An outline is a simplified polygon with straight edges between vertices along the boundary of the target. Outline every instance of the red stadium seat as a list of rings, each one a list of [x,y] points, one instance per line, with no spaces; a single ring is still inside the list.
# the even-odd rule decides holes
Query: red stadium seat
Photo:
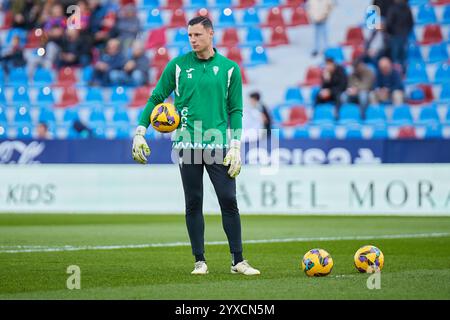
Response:
[[[308,122],[308,117],[305,108],[302,106],[294,106],[290,109],[289,118],[287,121],[283,123],[283,126],[293,126],[302,125]]]
[[[243,60],[240,48],[236,47],[230,47],[227,53],[227,58],[234,61],[239,64],[242,64]]]
[[[211,21],[211,17],[208,10],[209,9],[203,8],[199,9],[197,12],[197,16],[203,16],[208,17]]]
[[[33,29],[28,32],[27,39],[25,46],[25,48],[36,48],[40,47],[43,43],[43,30],[39,28],[37,29]]]
[[[440,25],[426,25],[424,29],[423,38],[421,42],[422,45],[427,45],[437,43],[439,43],[443,41],[443,37]]]
[[[146,86],[142,86],[135,89],[132,102],[129,105],[129,107],[141,107],[145,106],[151,94],[151,92],[150,87]]]
[[[252,7],[256,4],[256,0],[239,0],[238,5],[237,4],[236,8],[245,8]]]
[[[270,41],[269,46],[276,46],[289,44],[289,41],[285,28],[281,26],[279,26],[272,29],[271,37]]]
[[[267,17],[266,21],[263,26],[270,27],[285,26],[286,24],[283,17],[281,9],[278,7],[274,7],[272,8],[271,8]]]
[[[307,71],[307,73],[305,77],[305,80],[302,85],[307,86],[311,86],[320,85],[322,81],[322,71],[320,67],[309,67]]]
[[[309,19],[306,10],[302,7],[296,7],[292,12],[291,19],[289,25],[290,26],[308,25],[309,23]]]
[[[283,7],[290,8],[296,8],[303,5],[305,1],[306,0],[286,0],[284,5],[283,6]]]
[[[166,5],[164,8],[165,9],[169,9],[173,10],[184,7],[183,6],[183,0],[167,0]]]
[[[352,55],[351,57],[352,61],[353,61],[360,57],[364,54],[365,50],[364,51],[364,46],[356,46],[354,47],[353,48]]]
[[[167,26],[170,28],[182,28],[186,27],[187,23],[187,22],[184,10],[180,8],[178,8],[172,12],[172,14],[169,25]]]
[[[434,101],[434,95],[432,85],[428,84],[419,84],[418,87],[420,87],[423,91],[425,93],[425,97],[424,102],[426,103],[430,103],[430,102]]]
[[[248,81],[245,70],[243,66],[240,66],[241,76],[243,85],[244,84],[248,84]]]
[[[59,70],[57,78],[57,81],[54,86],[63,87],[71,86],[77,83],[77,81],[76,72],[74,68],[70,67],[64,67]]]
[[[6,30],[11,28],[12,27],[13,19],[13,15],[12,11],[8,11],[4,13],[3,24],[4,25],[0,26],[0,30]]]
[[[166,32],[165,28],[158,28],[160,29],[155,29],[150,32],[147,39],[145,47],[146,49],[150,49],[164,47],[166,44]]]
[[[157,68],[164,68],[169,61],[170,61],[170,57],[167,49],[163,47],[162,47],[157,50],[156,50],[152,60],[151,62],[151,66]]]
[[[412,126],[404,126],[399,129],[398,136],[399,139],[413,139],[417,137],[416,135],[415,128]]]
[[[233,47],[238,45],[239,43],[239,37],[237,31],[237,29],[233,28],[229,28],[225,29],[222,35],[222,40],[220,44],[220,46],[229,47]]]
[[[76,105],[79,103],[79,98],[77,93],[77,89],[75,87],[69,86],[71,87],[64,87],[60,102],[54,105],[57,107],[68,107]]]
[[[342,44],[342,45],[347,46],[357,46],[364,45],[364,37],[363,32],[361,27],[352,27],[347,30],[346,39]]]

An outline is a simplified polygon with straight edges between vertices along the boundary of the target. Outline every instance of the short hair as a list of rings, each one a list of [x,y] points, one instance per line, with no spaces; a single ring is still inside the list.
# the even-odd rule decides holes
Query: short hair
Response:
[[[192,26],[198,24],[202,24],[205,29],[213,29],[213,25],[211,20],[208,17],[204,16],[198,16],[193,18],[188,22],[188,26]]]
[[[335,64],[336,63],[333,57],[329,56],[325,57],[325,62],[331,63]]]
[[[260,93],[258,92],[253,92],[250,94],[250,98],[254,99],[258,101],[260,100]]]

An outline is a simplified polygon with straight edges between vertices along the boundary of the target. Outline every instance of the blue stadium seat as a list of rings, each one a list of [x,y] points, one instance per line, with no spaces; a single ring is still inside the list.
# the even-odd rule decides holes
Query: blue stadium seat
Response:
[[[266,52],[264,48],[260,46],[258,46],[253,48],[250,57],[250,61],[245,63],[244,64],[245,67],[251,67],[259,65],[267,64],[268,62],[268,58]]]
[[[179,47],[178,52],[178,56],[184,55],[185,54],[191,51],[191,49],[190,45],[185,45],[187,46]]]
[[[450,103],[450,87],[447,83],[447,85],[443,85],[439,96],[438,102],[441,103]]]
[[[248,27],[252,27],[250,26],[256,27],[260,25],[261,21],[257,9],[253,7],[249,7],[251,8],[246,9],[243,16],[242,20],[239,26]]]
[[[254,27],[249,27],[246,32],[245,41],[245,42],[239,45],[242,47],[250,47],[261,46],[264,44],[264,40],[262,32],[260,28]]]
[[[75,108],[67,108],[64,112],[63,119],[63,123],[66,125],[72,125],[74,121],[79,119],[78,112],[79,111]]]
[[[231,9],[227,8],[225,8],[225,9],[221,11],[217,22],[216,25],[219,28],[226,28],[233,27],[236,25],[236,21],[234,13]]]
[[[31,139],[32,137],[32,128],[31,124],[24,124],[17,127],[17,134],[16,138],[21,139]]]
[[[142,2],[140,6],[139,5],[139,9],[151,10],[152,9],[161,7],[160,6],[160,1],[158,0],[142,0]]]
[[[30,114],[29,109],[25,107],[21,107],[17,109],[14,118],[14,122],[24,124],[22,123],[29,124],[33,121],[32,120]]]
[[[394,125],[400,125],[398,126],[408,125],[412,124],[413,120],[410,108],[408,105],[402,105],[400,106],[396,106],[393,111],[392,116],[390,123]]]
[[[388,132],[386,127],[384,124],[380,124],[378,125],[374,125],[372,128],[372,134],[371,138],[374,139],[384,139],[388,138]]]
[[[298,139],[296,138],[308,139],[309,137],[309,127],[306,125],[302,125],[304,126],[295,127],[293,135],[293,138]]]
[[[343,51],[342,47],[332,47],[326,49],[324,55],[327,58],[332,58],[336,63],[340,64],[344,62],[345,60]]]
[[[423,5],[429,3],[429,0],[409,0],[409,5],[412,6],[416,6]]]
[[[190,3],[184,6],[185,9],[195,9],[208,8],[208,4],[206,0],[190,0]],[[185,2],[186,4],[186,1]]]
[[[445,61],[449,59],[449,57],[447,49],[447,44],[445,43],[441,43],[439,44],[434,44],[430,46],[430,49],[428,59],[428,63],[433,63]]]
[[[7,105],[7,103],[3,88],[4,87],[0,86],[0,106],[2,106],[3,104],[3,106]]]
[[[6,125],[3,125],[1,122],[0,125],[0,139],[7,139],[7,136]]]
[[[352,124],[346,127],[346,133],[345,138],[348,139],[363,139],[362,130],[361,131],[361,126]]]
[[[365,122],[366,124],[375,125],[383,124],[383,126],[386,122],[386,116],[385,111],[383,107],[378,105],[369,105],[366,111],[366,116]]]
[[[5,77],[3,69],[4,68],[0,68],[0,85],[4,85],[5,81]]]
[[[419,5],[417,14],[413,22],[417,25],[433,24],[437,23],[436,13],[435,12],[433,7],[429,4]]]
[[[312,123],[316,124],[333,124],[335,119],[334,112],[334,106],[329,104],[320,104],[322,105],[317,105],[314,110]]]
[[[114,106],[121,107],[127,105],[130,101],[130,99],[128,95],[127,96],[127,91],[125,87],[123,87],[119,86],[112,89],[112,92],[110,98],[110,103]]]
[[[36,103],[37,101],[38,106],[43,107],[47,107],[51,105],[55,104],[55,100],[53,95],[52,90],[50,87],[42,87],[44,88],[40,88],[38,93]]]
[[[50,70],[43,68],[38,68],[35,73],[33,77],[33,85],[41,87],[46,86],[50,86],[53,82],[54,80],[52,72]]]
[[[310,102],[313,103],[315,102],[318,94],[321,88],[319,86],[315,86],[311,88],[310,95]]]
[[[24,105],[22,104],[29,105],[30,103],[30,99],[28,93],[27,88],[23,86],[18,86],[20,87],[16,87],[14,91],[12,100],[11,105],[16,105],[14,106],[20,105]]]
[[[408,61],[411,63],[424,63],[424,60],[421,51],[421,47],[414,43],[412,43],[410,42],[408,46]]]
[[[327,124],[320,126],[320,133],[319,138],[324,139],[334,139],[336,138],[336,134],[334,125]]]
[[[270,8],[280,6],[280,0],[260,0],[256,5],[257,7],[266,8]]]
[[[424,138],[427,139],[441,139],[442,137],[442,128],[440,124],[438,123],[434,124],[431,124],[426,126],[425,129],[425,133]]]
[[[22,47],[25,46],[27,38],[27,32],[25,29],[17,28],[10,28],[8,32],[5,39],[4,43],[7,44],[11,44],[12,41],[14,37],[18,36]]]
[[[129,139],[130,137],[130,129],[129,125],[124,125],[120,124],[115,126],[116,132],[116,138],[119,139]]]
[[[405,83],[407,84],[411,84],[428,83],[429,79],[426,70],[426,65],[421,63],[417,63],[413,64],[409,64],[406,75]]]
[[[89,117],[89,123],[92,127],[103,126],[105,125],[106,121],[105,115],[102,109],[98,108],[96,108],[92,110]]]
[[[233,0],[215,0],[214,4],[210,7],[217,8],[231,8],[233,6],[232,1]]]
[[[411,31],[408,37],[408,42],[411,43],[416,44],[417,42],[417,37],[415,32],[414,29],[412,30]]]
[[[189,40],[186,28],[180,28],[176,30],[176,31],[172,41],[167,44],[167,47],[174,47],[178,48],[188,46],[189,44]]]
[[[54,123],[56,122],[56,118],[54,113],[52,109],[44,108],[42,108],[40,112],[39,118],[39,122],[44,122],[48,124],[50,123]]]
[[[128,124],[129,122],[129,117],[127,112],[125,111],[127,110],[119,110],[115,112],[112,119],[115,123],[124,123]]]
[[[3,124],[7,122],[6,112],[6,108],[0,105],[0,124],[3,123]]]
[[[425,98],[425,94],[424,90],[420,87],[414,87],[409,94],[409,103],[414,104],[418,104],[423,102]]]
[[[445,24],[446,25],[450,24],[450,5],[448,5],[444,7],[443,14],[441,22],[441,24]]]
[[[434,83],[439,84],[450,84],[450,65],[447,63],[441,63],[443,64],[439,64],[436,70],[434,77]]]
[[[341,124],[356,123],[360,123],[361,121],[361,114],[359,106],[355,104],[350,103],[346,103],[341,106],[339,112],[339,123]]]
[[[90,105],[95,104],[104,104],[104,98],[103,100],[102,90],[98,87],[89,87],[87,91],[86,96],[84,100],[85,103]]]
[[[8,84],[11,86],[27,86],[28,84],[28,77],[25,68],[19,67],[20,68],[16,68],[12,69],[9,75],[9,79]]]
[[[164,25],[160,10],[155,8],[148,12],[148,14],[144,25],[146,29],[151,29],[158,28]]]
[[[81,79],[80,84],[83,85],[88,85],[92,79],[94,71],[92,66],[87,66],[81,69]]]
[[[439,123],[439,116],[435,107],[422,107],[420,112],[418,121],[416,122],[419,124],[427,124],[427,125],[431,124],[435,124]]]
[[[304,102],[303,95],[302,97],[301,89],[298,87],[291,87],[287,89],[285,93],[285,102],[288,103],[296,104],[298,103],[300,104]]]

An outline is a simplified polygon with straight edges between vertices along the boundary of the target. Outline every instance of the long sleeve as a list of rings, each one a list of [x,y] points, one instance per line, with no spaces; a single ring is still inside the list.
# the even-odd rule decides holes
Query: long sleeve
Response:
[[[230,79],[230,84],[228,90],[228,111],[230,122],[230,127],[232,131],[231,139],[240,140],[241,136],[242,126],[243,108],[242,89],[242,79],[240,70],[239,66],[236,65],[233,70]]]

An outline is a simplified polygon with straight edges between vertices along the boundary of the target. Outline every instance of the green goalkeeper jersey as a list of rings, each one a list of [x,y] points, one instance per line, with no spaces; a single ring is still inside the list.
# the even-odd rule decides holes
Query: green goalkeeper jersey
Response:
[[[242,125],[243,104],[242,99],[242,81],[240,69],[236,63],[221,55],[214,49],[215,55],[206,60],[199,59],[193,51],[173,59],[168,63],[148,101],[138,124],[147,127],[150,123],[150,115],[154,107],[165,100],[174,91],[174,103],[180,115],[181,120],[173,138],[173,148],[192,148],[196,149],[203,148],[228,148],[228,138],[240,140]],[[230,136],[226,134],[230,126]]]

